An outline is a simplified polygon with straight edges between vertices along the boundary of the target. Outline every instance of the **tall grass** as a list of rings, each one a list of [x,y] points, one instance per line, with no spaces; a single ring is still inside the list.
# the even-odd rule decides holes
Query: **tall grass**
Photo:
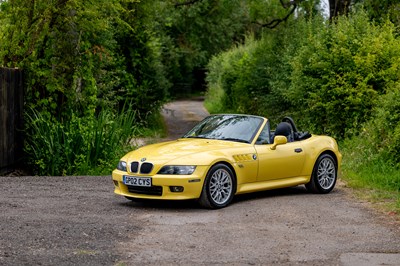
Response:
[[[28,126],[25,146],[25,150],[27,157],[27,161],[33,173],[39,175],[79,175],[102,174],[109,174],[120,157],[133,147],[129,144],[132,137],[139,135],[141,126],[138,122],[136,111],[125,109],[118,114],[114,113],[110,110],[103,110],[96,117],[88,118],[82,118],[74,116],[68,121],[62,123],[41,114],[34,110],[30,110],[25,114],[26,122]]]
[[[357,189],[357,194],[363,198],[373,202],[378,202],[382,205],[383,204],[385,209],[399,213],[400,213],[400,169],[382,157],[381,154],[375,152],[371,144],[366,142],[362,137],[356,137],[342,142],[341,145],[341,151],[343,155],[342,172],[342,177],[350,187]]]

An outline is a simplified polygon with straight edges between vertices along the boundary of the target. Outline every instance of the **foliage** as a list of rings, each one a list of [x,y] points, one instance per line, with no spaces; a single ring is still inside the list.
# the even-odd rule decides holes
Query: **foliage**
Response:
[[[285,115],[292,115],[301,125],[316,133],[330,134],[340,139],[356,134],[367,119],[376,103],[377,97],[388,92],[399,79],[400,40],[395,37],[393,25],[389,23],[379,26],[369,22],[365,14],[361,13],[350,17],[339,18],[336,23],[325,25],[320,17],[299,20],[279,32],[267,32],[260,41],[248,40],[246,44],[216,57],[209,64],[209,95],[221,95],[223,108],[237,112],[246,112],[264,115],[276,120]],[[206,101],[210,104],[209,96]]]
[[[375,133],[372,144],[377,145],[377,152],[382,155],[383,161],[389,162],[400,170],[400,104],[398,100],[400,96],[400,83],[397,83],[393,89],[386,94],[380,97],[373,117],[366,126]],[[400,188],[400,182],[398,182],[397,187]]]
[[[210,101],[217,102],[216,94],[220,96],[221,105],[218,111],[220,112],[225,110],[240,113],[266,114],[264,112],[268,110],[272,113],[275,105],[279,105],[279,101],[271,91],[271,82],[275,67],[279,64],[279,55],[270,52],[278,45],[274,39],[265,38],[259,42],[254,40],[254,38],[248,38],[245,45],[241,45],[223,54],[214,57],[209,64],[209,73],[207,79],[209,86],[206,104],[210,104]]]
[[[203,90],[206,66],[209,60],[215,55],[238,44],[242,43],[248,33],[259,35],[265,30],[262,25],[278,18],[282,18],[288,13],[279,0],[268,1],[260,0],[220,0],[210,1],[200,0],[198,1],[164,1],[159,3],[151,1],[153,9],[149,9],[152,20],[149,24],[156,25],[158,35],[166,50],[161,54],[170,82],[175,85],[170,90],[172,95],[183,93],[190,93],[194,90]],[[315,12],[312,3],[318,4],[318,0],[305,1],[297,13],[298,16]]]
[[[128,109],[124,110],[118,115],[108,110],[101,111],[96,118],[81,118],[73,115],[71,119],[64,123],[47,118],[37,111],[31,109],[27,112],[26,117],[29,127],[29,134],[27,139],[26,150],[34,174],[43,175],[73,175],[108,174],[115,166],[119,158],[131,148],[130,141],[133,136],[140,134],[140,128],[136,120],[137,115],[135,111]]]
[[[392,90],[386,94],[379,96],[377,105],[374,109],[370,118],[363,126],[361,133],[357,136],[346,140],[342,143],[343,153],[345,155],[343,167],[346,179],[350,180],[353,184],[365,187],[382,189],[397,192],[399,192],[400,184],[400,107],[398,100],[400,93],[400,82],[394,86]]]
[[[321,18],[317,18],[309,22],[314,24],[310,25],[304,21],[298,21],[287,25],[278,31],[267,31],[262,34],[262,38],[259,41],[252,37],[246,39],[246,44],[238,46],[213,58],[208,65],[209,70],[207,78],[208,86],[206,105],[210,107],[213,112],[213,106],[220,105],[217,112],[222,112],[226,110],[234,112],[244,112],[268,116],[271,120],[278,120],[289,113],[290,102],[283,95],[287,90],[290,85],[290,74],[292,70],[291,61],[301,47],[306,46],[306,40],[303,35],[314,26],[318,27],[321,22]],[[219,104],[217,99],[213,96],[218,94],[221,99]]]
[[[158,29],[163,26],[154,19],[163,7],[161,2],[157,1],[144,1],[143,3],[135,1],[121,1],[122,10],[120,17],[123,27],[117,27],[115,34],[115,38],[118,45],[117,53],[124,58],[123,65],[123,75],[118,93],[121,99],[129,99],[134,109],[138,110],[141,115],[145,114],[149,111],[153,111],[157,110],[165,100],[171,87],[171,82],[168,77],[167,68],[163,61],[163,54],[168,46],[168,40],[164,32]]]
[[[378,102],[372,113],[371,117],[363,126],[361,133],[356,138],[352,138],[352,141],[357,142],[359,141],[357,150],[362,150],[359,164],[379,164],[379,162],[383,162],[390,167],[400,169],[400,105],[398,98],[400,95],[400,83],[397,83],[388,93],[383,95],[378,98]],[[353,155],[355,159],[359,156]],[[397,185],[400,187],[400,181]]]
[[[27,142],[25,147],[30,165],[37,173],[46,174],[82,173],[92,167],[108,165],[110,160],[104,156],[110,149],[107,138],[112,137],[107,128],[109,123],[118,123],[118,119],[125,117],[125,113],[113,114],[129,101],[132,118],[139,123],[144,124],[141,120],[158,111],[160,106],[165,99],[170,86],[160,55],[164,49],[151,26],[143,22],[150,19],[147,13],[151,7],[132,0],[115,0],[85,1],[77,0],[63,1],[38,0],[34,1],[10,0],[0,3],[0,65],[22,68],[25,74],[26,88],[25,99],[26,107],[32,109],[26,120],[26,128]],[[135,132],[123,135],[126,142]],[[121,144],[111,139],[112,145]],[[84,150],[77,149],[84,144]],[[120,156],[111,155],[113,159]]]
[[[250,24],[248,13],[248,8],[246,2],[238,0],[220,0],[218,1],[197,1],[192,4],[178,6],[170,5],[166,19],[162,16],[162,21],[167,20],[169,23],[165,25],[165,29],[171,42],[172,48],[169,52],[169,58],[173,55],[173,59],[166,62],[172,82],[175,86],[172,91],[172,94],[187,92],[194,90],[203,90],[204,76],[205,67],[211,56],[224,50],[232,46],[233,43],[242,41],[246,31]]]
[[[363,3],[363,7],[366,11],[371,19],[377,21],[384,21],[389,18],[391,22],[398,26],[400,26],[400,3],[396,0],[364,0],[359,2]]]
[[[55,2],[42,0],[29,2],[28,7],[22,8],[22,4],[27,1],[14,0],[4,3],[3,15],[8,23],[3,33],[2,42],[1,57],[4,65],[11,67],[18,67],[24,69],[27,77],[27,87],[26,91],[27,101],[32,107],[37,108],[51,115],[57,114],[63,116],[72,109],[72,112],[92,112],[99,105],[97,94],[107,94],[106,89],[112,86],[114,80],[109,78],[115,73],[109,75],[103,70],[108,67],[113,68],[117,60],[111,57],[114,44],[110,31],[110,21],[103,20],[95,16],[94,10],[95,6],[77,1],[65,1]],[[103,1],[100,5],[107,6],[107,1]]]
[[[346,140],[341,143],[342,151],[344,155],[343,166],[343,177],[352,187],[365,188],[369,189],[368,195],[379,198],[378,202],[384,200],[395,205],[389,208],[400,210],[400,110],[400,105],[398,99],[400,96],[400,85],[399,83],[394,86],[392,90],[386,94],[379,97],[377,106],[373,110],[371,118],[365,123],[361,132],[358,136]]]
[[[79,121],[87,123],[89,127],[81,127],[82,133],[90,135],[94,121],[98,119],[100,114],[118,109],[128,100],[131,109],[135,111],[136,119],[147,117],[149,113],[155,113],[168,96],[182,89],[190,91],[200,81],[198,88],[202,88],[201,82],[204,77],[204,66],[212,55],[230,46],[234,41],[241,41],[249,24],[247,3],[238,0],[198,1],[176,6],[177,1],[98,0],[100,1],[64,0],[38,0],[34,1],[16,0],[9,0],[0,2],[0,65],[23,68],[26,79],[26,105],[34,110],[37,118],[49,127],[46,137],[57,138],[65,133],[75,136],[74,122]],[[26,135],[32,137],[36,136],[38,130],[34,124],[35,120],[27,119]],[[41,139],[34,138],[37,143],[28,145],[41,147]],[[74,170],[69,165],[67,172],[79,171],[78,165]],[[80,143],[79,138],[72,138],[75,146]],[[39,159],[35,157],[27,160],[35,164]],[[48,153],[39,153],[45,162]],[[98,163],[96,156],[92,156],[92,161]],[[28,156],[31,148],[27,145]]]
[[[61,120],[70,117],[71,113],[80,116],[92,116],[95,111],[110,105],[123,104],[128,96],[134,99],[132,108],[139,109],[142,114],[158,108],[165,96],[169,85],[165,78],[159,59],[160,45],[152,36],[151,29],[142,26],[142,22],[135,19],[147,11],[139,8],[139,3],[127,0],[103,0],[94,2],[73,0],[69,1],[54,1],[42,0],[29,2],[28,6],[22,5],[27,1],[19,0],[11,0],[2,4],[1,20],[5,23],[1,38],[0,59],[5,66],[23,68],[27,76],[27,101],[32,107],[58,117]]]
[[[339,138],[342,138],[356,134],[367,119],[376,102],[378,95],[386,93],[394,83],[399,80],[400,41],[395,38],[393,25],[388,23],[381,26],[377,26],[370,22],[365,15],[362,13],[348,18],[342,17],[328,28],[323,28],[315,33],[307,34],[307,46],[304,46],[292,60],[292,72],[290,89],[285,94],[293,105],[300,110],[298,117],[303,117],[308,125],[315,125],[311,128],[317,132],[329,134]]]

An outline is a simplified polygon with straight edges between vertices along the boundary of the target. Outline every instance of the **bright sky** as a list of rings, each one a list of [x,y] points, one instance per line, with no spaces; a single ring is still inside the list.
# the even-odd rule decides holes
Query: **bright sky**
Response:
[[[323,13],[325,17],[329,17],[329,4],[328,0],[321,0],[320,4],[321,8],[323,11]]]

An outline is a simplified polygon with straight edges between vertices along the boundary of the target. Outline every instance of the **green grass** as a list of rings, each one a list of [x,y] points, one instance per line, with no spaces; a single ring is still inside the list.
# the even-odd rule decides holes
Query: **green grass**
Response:
[[[342,179],[346,182],[348,186],[355,189],[355,194],[361,198],[369,201],[382,210],[386,212],[396,213],[400,216],[400,170],[386,161],[378,154],[374,154],[372,150],[369,150],[367,146],[362,144],[357,140],[353,139],[342,142],[341,145],[341,151],[343,155],[342,170]]]

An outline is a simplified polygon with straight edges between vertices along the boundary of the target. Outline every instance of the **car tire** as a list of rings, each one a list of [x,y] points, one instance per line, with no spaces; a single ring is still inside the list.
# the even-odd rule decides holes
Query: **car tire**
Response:
[[[329,193],[334,187],[336,183],[337,179],[337,164],[334,158],[329,154],[323,154],[319,156],[314,166],[313,172],[309,183],[305,184],[307,190],[313,193],[324,194]]]
[[[236,180],[232,170],[228,166],[224,164],[215,164],[209,171],[204,182],[202,192],[199,201],[200,205],[206,208],[213,209],[217,209],[225,207],[230,204],[233,199],[234,195],[236,191]]]

